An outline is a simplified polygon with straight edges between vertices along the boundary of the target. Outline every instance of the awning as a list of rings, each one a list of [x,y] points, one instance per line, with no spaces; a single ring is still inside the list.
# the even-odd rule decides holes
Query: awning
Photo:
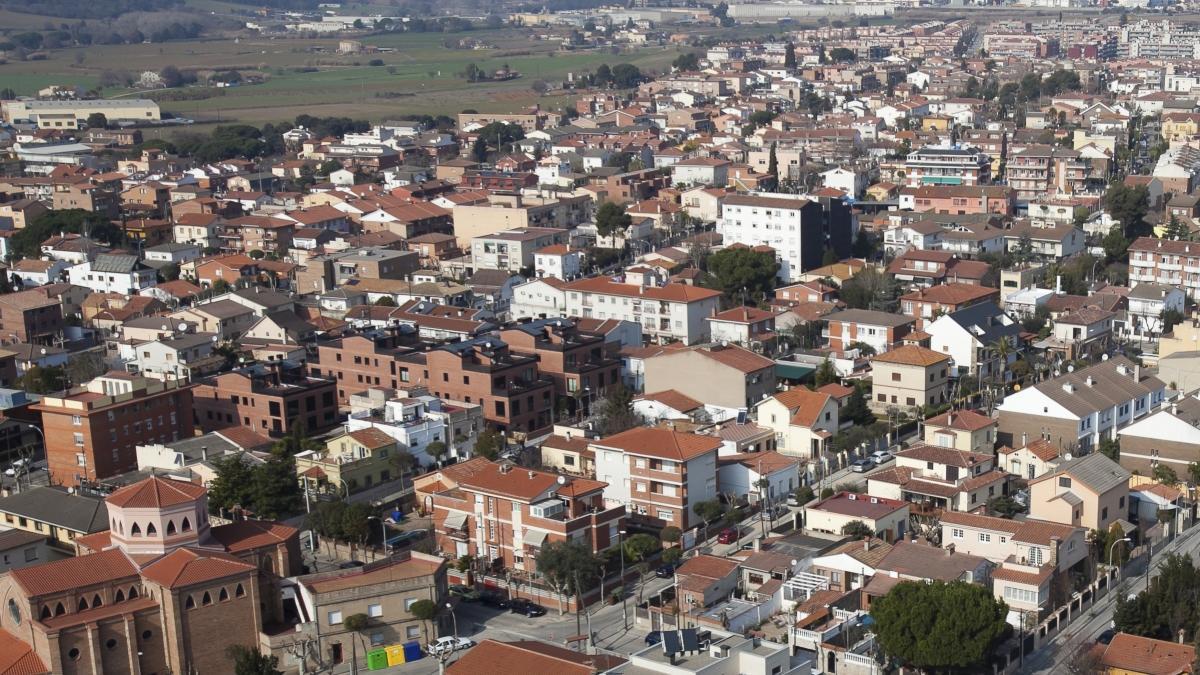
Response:
[[[523,543],[528,546],[541,547],[545,540],[547,535],[546,531],[536,530],[528,530],[524,536]]]
[[[465,514],[450,514],[444,522],[444,528],[450,530],[460,530],[465,526],[467,515]]]
[[[1127,520],[1123,519],[1119,519],[1115,521],[1120,527],[1125,535],[1128,535],[1138,530],[1137,526]]]
[[[788,380],[802,380],[808,377],[816,370],[815,366],[795,363],[782,363],[777,361],[774,366],[774,370],[777,377]]]

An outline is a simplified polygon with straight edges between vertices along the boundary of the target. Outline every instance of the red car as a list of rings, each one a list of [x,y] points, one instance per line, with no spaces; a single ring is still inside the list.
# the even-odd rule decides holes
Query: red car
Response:
[[[739,538],[739,531],[735,528],[727,528],[719,533],[717,540],[719,544],[731,544],[736,542]]]

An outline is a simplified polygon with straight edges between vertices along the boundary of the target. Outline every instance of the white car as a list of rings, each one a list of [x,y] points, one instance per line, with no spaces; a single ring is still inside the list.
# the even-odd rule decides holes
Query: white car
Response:
[[[870,459],[877,465],[881,465],[893,460],[895,456],[886,450],[879,450],[874,452],[870,455]]]
[[[426,649],[428,654],[435,655],[440,655],[466,649],[475,646],[476,642],[466,637],[443,636],[428,645]]]

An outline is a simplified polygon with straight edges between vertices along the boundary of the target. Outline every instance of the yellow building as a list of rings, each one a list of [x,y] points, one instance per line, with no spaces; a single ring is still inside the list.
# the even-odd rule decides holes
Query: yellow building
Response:
[[[1173,112],[1162,115],[1161,134],[1164,140],[1170,142],[1186,140],[1200,133],[1200,114],[1184,112]]]
[[[367,428],[342,434],[330,439],[324,451],[304,451],[295,456],[297,476],[311,489],[319,491],[329,491],[344,494],[351,493],[387,482],[399,473],[393,462],[398,450],[396,440],[376,428]]]
[[[97,113],[103,114],[108,122],[125,121],[154,121],[162,119],[158,103],[148,99],[96,99],[92,100],[16,100],[3,102],[4,120],[10,123],[20,120],[35,121],[39,128],[70,129],[80,128],[90,115]]]
[[[47,537],[49,543],[58,549],[74,553],[74,541],[77,537],[109,529],[107,510],[104,499],[68,492],[62,487],[36,487],[29,488],[0,500],[0,527],[31,532]]]

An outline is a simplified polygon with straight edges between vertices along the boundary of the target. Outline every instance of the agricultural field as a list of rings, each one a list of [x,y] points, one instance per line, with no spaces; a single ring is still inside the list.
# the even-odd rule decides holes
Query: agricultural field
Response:
[[[0,82],[26,96],[49,84],[96,86],[105,71],[157,72],[167,65],[203,73],[233,69],[266,77],[264,82],[222,89],[190,86],[182,91],[196,100],[160,100],[163,110],[202,123],[234,121],[252,123],[287,120],[299,114],[351,116],[376,120],[403,114],[453,114],[470,107],[482,111],[509,111],[537,104],[559,108],[567,99],[553,90],[571,73],[591,72],[602,63],[633,63],[645,71],[665,71],[682,48],[655,46],[613,54],[608,51],[559,52],[557,42],[537,40],[527,30],[501,29],[449,34],[440,33],[386,34],[362,38],[363,45],[388,50],[350,55],[336,54],[339,39],[261,38],[202,39],[158,44],[111,45],[52,51],[45,60],[0,64]],[[515,80],[469,83],[460,75],[472,63],[488,73],[506,66],[521,74]],[[453,49],[443,46],[447,40],[474,40],[489,46],[481,49]],[[101,91],[104,96],[142,96],[147,92],[111,88]],[[550,91],[540,97],[531,87],[537,80],[550,84]]]

